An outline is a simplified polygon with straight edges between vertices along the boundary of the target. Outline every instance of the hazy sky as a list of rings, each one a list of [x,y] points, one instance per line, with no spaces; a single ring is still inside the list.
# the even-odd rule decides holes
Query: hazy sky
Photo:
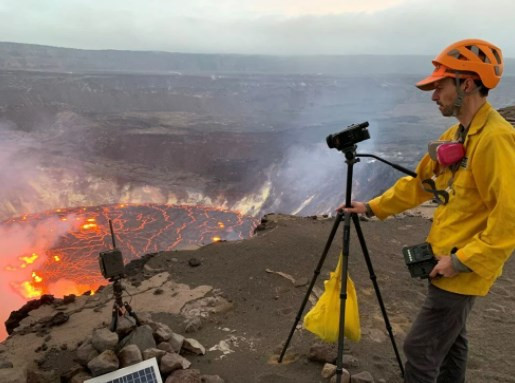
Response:
[[[0,0],[0,40],[89,49],[108,49],[157,50],[184,52],[274,54],[422,54],[436,55],[443,47],[456,40],[473,37],[489,40],[501,47],[506,57],[515,57],[515,28],[513,20],[515,13],[515,1],[510,0],[257,0],[83,0]]]

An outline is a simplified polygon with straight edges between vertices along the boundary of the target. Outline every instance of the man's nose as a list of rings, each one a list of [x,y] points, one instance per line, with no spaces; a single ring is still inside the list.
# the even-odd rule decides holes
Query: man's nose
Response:
[[[432,101],[438,101],[439,97],[436,90],[432,93]]]

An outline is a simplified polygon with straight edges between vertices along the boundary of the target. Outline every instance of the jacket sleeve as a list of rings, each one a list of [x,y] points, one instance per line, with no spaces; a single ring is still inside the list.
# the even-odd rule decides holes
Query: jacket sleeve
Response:
[[[422,185],[422,180],[433,177],[435,167],[435,162],[426,154],[419,163],[416,169],[417,177],[415,178],[409,176],[401,178],[390,188],[384,192],[381,196],[375,198],[369,201],[370,208],[377,217],[382,220],[391,215],[397,214],[408,209],[415,207],[433,198],[433,194],[425,191]]]
[[[483,230],[478,233],[462,248],[456,254],[461,262],[485,279],[492,280],[498,276],[503,264],[511,255],[515,247],[515,173],[513,169],[515,162],[515,134],[505,131],[487,137],[478,146],[477,151],[471,164],[479,195],[489,212],[486,225]]]

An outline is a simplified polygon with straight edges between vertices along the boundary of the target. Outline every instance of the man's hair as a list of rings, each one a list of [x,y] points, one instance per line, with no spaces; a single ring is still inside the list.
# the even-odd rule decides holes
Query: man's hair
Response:
[[[476,85],[479,89],[479,92],[482,97],[484,97],[488,96],[489,92],[489,88],[486,88],[483,84],[481,80],[474,80],[474,81]]]
[[[488,96],[489,92],[490,89],[485,87],[481,80],[479,79],[474,79],[474,81],[475,85],[480,89],[478,89],[481,96],[484,97]],[[465,79],[463,78],[458,78],[460,86]],[[462,72],[460,73],[466,74],[470,73],[471,74],[475,74],[471,72]]]

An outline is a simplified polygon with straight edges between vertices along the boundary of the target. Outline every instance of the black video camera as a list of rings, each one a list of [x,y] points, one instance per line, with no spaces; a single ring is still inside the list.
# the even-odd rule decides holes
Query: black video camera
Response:
[[[406,265],[407,265],[411,275],[414,278],[418,277],[422,279],[428,278],[430,273],[434,267],[438,263],[433,253],[431,245],[428,243],[423,243],[414,246],[406,247],[402,249]]]
[[[369,139],[370,137],[367,127],[369,126],[369,122],[362,122],[364,123],[354,124],[348,127],[344,130],[338,133],[332,134],[326,137],[327,144],[330,149],[334,148],[341,151],[356,144],[357,143]]]

